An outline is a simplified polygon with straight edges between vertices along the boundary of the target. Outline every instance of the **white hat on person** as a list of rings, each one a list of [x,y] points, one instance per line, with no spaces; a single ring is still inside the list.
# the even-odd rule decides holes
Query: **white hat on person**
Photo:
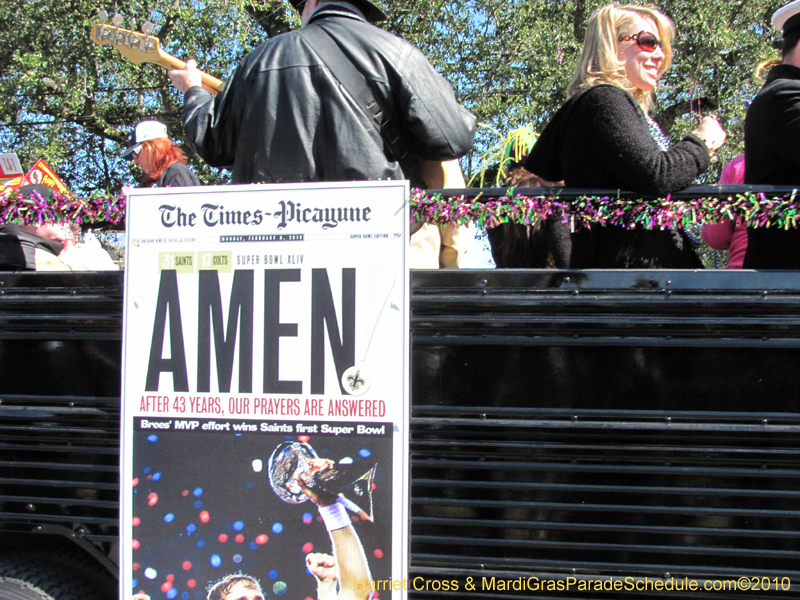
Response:
[[[166,125],[160,122],[153,120],[146,120],[138,123],[135,127],[130,140],[130,145],[122,152],[121,157],[127,160],[132,160],[133,154],[139,150],[142,142],[160,138],[168,138]]]
[[[779,9],[773,14],[771,21],[774,27],[782,31],[785,37],[787,33],[800,26],[800,0],[794,0]]]

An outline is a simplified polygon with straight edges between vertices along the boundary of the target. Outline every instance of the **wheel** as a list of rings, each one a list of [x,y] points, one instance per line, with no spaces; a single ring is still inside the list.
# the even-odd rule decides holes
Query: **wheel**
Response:
[[[22,580],[4,577],[0,577],[0,600],[55,600],[50,595]]]
[[[3,554],[0,558],[0,600],[109,600],[110,596],[107,588],[105,592],[101,591],[104,586],[88,577],[81,576],[79,566],[49,562],[44,556],[32,556],[28,555],[14,556]]]

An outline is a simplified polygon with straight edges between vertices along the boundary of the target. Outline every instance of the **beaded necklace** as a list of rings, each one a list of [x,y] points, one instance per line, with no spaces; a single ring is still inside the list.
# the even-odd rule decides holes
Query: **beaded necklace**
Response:
[[[661,151],[667,151],[670,146],[669,140],[665,136],[659,126],[650,115],[645,113],[645,118],[648,124],[649,131],[651,136]],[[683,230],[691,246],[696,248],[703,242],[698,235],[699,231],[693,232],[688,228],[684,228]],[[683,251],[683,242],[681,237],[679,228],[673,226],[672,231],[672,241],[679,250]]]
[[[661,151],[667,151],[670,146],[669,140],[666,137],[658,125],[649,114],[645,114],[645,116],[651,136]]]

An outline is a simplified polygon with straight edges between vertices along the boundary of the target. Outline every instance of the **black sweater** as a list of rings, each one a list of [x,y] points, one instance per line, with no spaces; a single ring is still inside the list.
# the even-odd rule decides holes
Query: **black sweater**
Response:
[[[661,151],[651,135],[643,111],[630,94],[616,86],[601,84],[587,89],[569,99],[557,112],[538,139],[525,164],[526,169],[547,180],[554,181],[564,180],[567,187],[617,189],[634,191],[645,196],[661,196],[690,185],[699,174],[708,167],[710,160],[706,145],[696,136],[690,135],[666,151]],[[601,227],[594,225],[590,231],[585,229],[572,236],[572,249],[569,264],[571,268],[700,268],[700,263],[684,235],[661,230],[629,230],[618,227]]]
[[[175,162],[164,171],[154,187],[178,187],[199,186],[201,183],[192,171],[185,165],[179,162]]]

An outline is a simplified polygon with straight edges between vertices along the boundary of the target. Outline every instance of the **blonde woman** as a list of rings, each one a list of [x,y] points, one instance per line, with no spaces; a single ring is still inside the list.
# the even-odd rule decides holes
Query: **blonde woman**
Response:
[[[525,164],[526,169],[547,180],[563,180],[568,187],[630,190],[645,195],[660,197],[689,185],[709,166],[711,156],[724,142],[726,135],[713,116],[704,118],[694,133],[672,146],[648,113],[658,80],[670,65],[675,28],[671,20],[659,11],[642,6],[609,4],[597,10],[589,19],[584,46],[573,78],[568,88],[568,100],[559,110],[540,136]],[[593,225],[572,235],[568,267],[573,268],[700,268],[701,264],[683,231],[628,229],[622,227]]]

